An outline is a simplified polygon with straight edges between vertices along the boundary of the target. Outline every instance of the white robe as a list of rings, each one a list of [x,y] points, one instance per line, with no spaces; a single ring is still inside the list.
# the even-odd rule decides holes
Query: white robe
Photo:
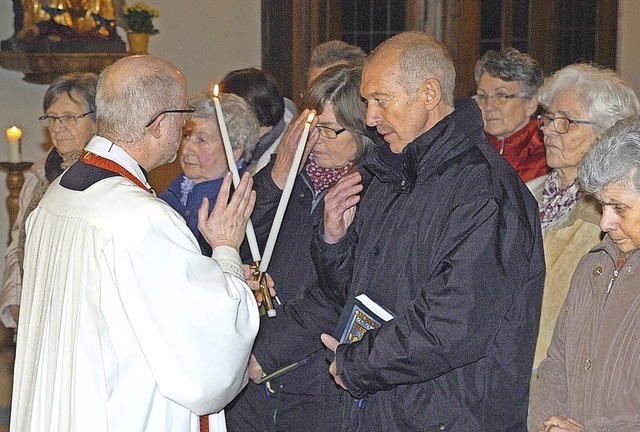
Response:
[[[199,431],[199,415],[218,412],[246,385],[248,357],[260,322],[254,296],[243,279],[239,256],[233,249],[224,247],[213,250],[214,259],[201,255],[197,242],[180,216],[164,202],[121,176],[103,180],[80,192],[62,188],[57,178],[27,222],[21,317],[18,335],[10,431],[74,432],[127,431]],[[87,148],[105,157],[116,160],[145,182],[142,172],[123,150],[95,136]],[[223,413],[210,416],[211,431],[225,430]]]

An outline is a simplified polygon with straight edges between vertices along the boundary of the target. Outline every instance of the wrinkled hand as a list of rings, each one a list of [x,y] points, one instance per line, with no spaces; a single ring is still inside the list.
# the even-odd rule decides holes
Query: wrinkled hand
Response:
[[[244,263],[243,267],[245,280],[250,288],[254,293],[259,307],[264,300],[262,293],[260,289],[260,285],[258,281],[254,278],[255,272],[253,267]],[[277,293],[275,289],[275,284],[273,280],[269,274],[265,272],[264,276],[266,277],[267,284],[271,297],[275,297]]]
[[[249,377],[254,383],[259,384],[261,379],[264,375],[262,368],[253,354],[252,353],[249,360],[248,369]]]
[[[278,147],[276,158],[271,174],[273,180],[279,189],[283,190],[298,146],[303,133],[308,116],[311,111],[306,108],[297,119],[290,124],[283,138]],[[315,116],[311,123],[310,130],[298,171],[300,172],[309,154],[319,139],[320,135],[316,127],[319,118]]]
[[[333,337],[327,334],[322,334],[321,337],[323,344],[335,354],[338,344],[339,346],[339,341]],[[333,376],[335,383],[345,390],[348,390],[344,384],[340,376],[338,375],[336,362],[334,356],[334,359],[330,365],[329,370],[330,374]]]
[[[198,228],[212,248],[225,245],[238,249],[245,235],[246,226],[255,204],[256,196],[252,188],[253,181],[249,173],[244,174],[235,192],[229,201],[230,190],[232,183],[232,176],[230,172],[226,174],[211,214],[207,215],[209,206],[208,198],[204,198],[198,212]]]
[[[327,192],[324,199],[325,206],[324,213],[324,241],[329,244],[334,244],[344,237],[355,216],[356,206],[360,199],[359,193],[364,189],[361,183],[362,178],[359,172],[354,172],[344,176],[333,186]]]
[[[554,416],[549,419],[543,423],[544,427],[539,430],[545,432],[579,432],[583,430],[583,426],[575,420],[571,418],[565,418],[558,416]]]

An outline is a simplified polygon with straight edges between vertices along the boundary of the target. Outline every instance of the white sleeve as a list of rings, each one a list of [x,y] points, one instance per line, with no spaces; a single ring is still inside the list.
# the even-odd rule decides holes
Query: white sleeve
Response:
[[[114,244],[115,275],[119,292],[125,311],[161,393],[165,396],[199,415],[220,411],[248,382],[247,364],[259,323],[259,315],[254,296],[243,277],[241,262],[237,251],[231,248],[217,248],[212,255],[220,261],[202,255],[195,239],[183,222],[177,218],[163,217],[144,228],[139,227],[121,244]]]

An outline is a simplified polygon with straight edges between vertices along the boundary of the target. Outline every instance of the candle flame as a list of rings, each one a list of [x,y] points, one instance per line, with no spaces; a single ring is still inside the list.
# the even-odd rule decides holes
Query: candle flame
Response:
[[[22,135],[22,130],[16,126],[14,125],[6,130],[6,134],[8,139],[20,139]]]
[[[219,85],[217,84],[214,85],[213,93],[214,97],[217,97],[219,93]]]
[[[311,123],[313,119],[315,116],[315,115],[312,111],[308,116],[307,123]]]

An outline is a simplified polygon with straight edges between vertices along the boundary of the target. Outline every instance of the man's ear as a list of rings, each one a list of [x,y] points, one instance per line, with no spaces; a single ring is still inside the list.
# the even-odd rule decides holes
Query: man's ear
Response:
[[[154,138],[159,139],[161,135],[161,129],[163,125],[162,122],[167,118],[166,114],[162,114],[156,118],[152,124],[148,127],[147,128],[148,133],[150,133]]]
[[[436,108],[440,103],[442,97],[441,86],[440,81],[435,78],[427,78],[423,83],[419,90],[426,106],[428,110],[432,110]]]

